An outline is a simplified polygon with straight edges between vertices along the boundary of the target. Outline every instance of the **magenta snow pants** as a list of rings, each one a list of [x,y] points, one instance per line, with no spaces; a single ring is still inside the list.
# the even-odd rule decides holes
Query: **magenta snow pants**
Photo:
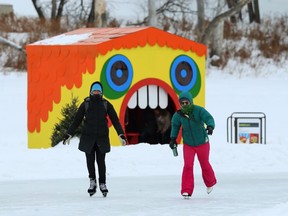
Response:
[[[216,184],[217,181],[212,167],[209,162],[209,158],[210,146],[209,142],[206,143],[196,147],[190,146],[186,144],[183,145],[183,149],[184,165],[182,175],[182,184],[181,193],[182,195],[185,191],[186,192],[191,195],[192,195],[194,188],[194,174],[193,170],[194,164],[194,159],[196,154],[199,161],[202,172],[202,177],[206,186],[207,187],[211,187]]]

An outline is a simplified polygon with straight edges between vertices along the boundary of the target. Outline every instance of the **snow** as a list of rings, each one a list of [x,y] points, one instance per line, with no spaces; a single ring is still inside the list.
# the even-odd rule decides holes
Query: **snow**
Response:
[[[106,156],[107,166],[107,184],[109,191],[107,198],[103,198],[98,191],[91,199],[87,194],[88,180],[84,154],[78,150],[78,139],[73,138],[69,146],[58,145],[54,148],[46,149],[27,149],[27,73],[4,73],[0,68],[0,97],[2,101],[0,108],[0,116],[1,122],[0,131],[0,215],[10,216],[27,215],[31,216],[70,215],[110,215],[124,216],[165,215],[228,216],[265,216],[276,215],[283,216],[288,214],[288,158],[287,117],[288,79],[287,58],[283,57],[278,63],[257,56],[256,49],[255,58],[251,58],[251,62],[261,62],[258,68],[252,68],[247,64],[232,59],[224,69],[219,69],[211,67],[207,68],[206,89],[206,108],[215,117],[216,128],[210,139],[211,143],[211,149],[210,160],[216,174],[218,182],[211,194],[207,195],[205,186],[202,180],[199,164],[195,159],[195,189],[191,199],[185,201],[180,195],[181,173],[183,164],[182,153],[182,145],[178,146],[179,157],[174,157],[168,145],[155,145],[141,144],[122,147],[112,147],[112,151]],[[226,121],[232,112],[264,112],[267,117],[267,144],[235,144],[227,143],[227,134]],[[288,13],[286,0],[261,0],[259,9],[265,13]],[[131,0],[107,1],[112,11],[115,7],[115,15],[131,17],[136,14],[133,10],[122,10],[121,7],[128,8],[136,7],[136,1]],[[36,15],[31,1],[26,2],[24,7],[19,0],[0,0],[0,4],[7,3],[13,4],[15,12],[23,15]],[[61,42],[68,42],[67,38]]]
[[[1,215],[43,215],[77,215],[81,214],[92,215],[176,215],[184,214],[229,216],[227,215],[246,216],[287,215],[288,209],[288,177],[287,166],[288,162],[287,131],[285,114],[288,106],[285,101],[288,96],[288,89],[287,84],[288,76],[287,72],[281,76],[273,75],[269,77],[249,77],[239,78],[228,75],[222,75],[217,70],[209,69],[209,74],[206,81],[206,108],[215,116],[216,128],[211,138],[211,153],[210,158],[217,177],[218,183],[211,194],[207,195],[198,161],[195,162],[195,190],[190,200],[184,200],[180,195],[181,172],[183,164],[181,144],[178,150],[180,156],[174,157],[168,145],[157,145],[141,144],[122,147],[112,147],[112,151],[107,156],[107,186],[110,191],[107,198],[102,198],[98,191],[94,197],[90,198],[87,193],[88,181],[84,154],[78,150],[78,139],[73,138],[69,146],[59,145],[54,148],[46,149],[27,149],[27,119],[26,101],[27,77],[26,73],[13,73],[8,75],[0,74],[0,96],[5,105],[1,106],[0,119],[2,120],[0,141],[1,145],[0,160],[0,209]],[[267,144],[232,144],[226,142],[226,118],[236,111],[255,111],[264,112],[267,117]]]
[[[65,34],[58,35],[51,38],[46,39],[33,43],[33,45],[66,45],[76,43],[82,40],[88,39],[90,37],[92,33],[86,33],[74,35],[68,35],[64,33]]]

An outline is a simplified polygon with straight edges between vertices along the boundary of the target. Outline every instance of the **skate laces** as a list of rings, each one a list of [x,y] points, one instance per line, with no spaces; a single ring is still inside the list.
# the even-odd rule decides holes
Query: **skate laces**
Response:
[[[96,187],[97,183],[96,185],[96,180],[94,179],[90,179],[90,188],[88,189],[94,189],[92,188]]]
[[[104,183],[100,183],[99,188],[100,186],[100,190],[107,190],[106,184]]]

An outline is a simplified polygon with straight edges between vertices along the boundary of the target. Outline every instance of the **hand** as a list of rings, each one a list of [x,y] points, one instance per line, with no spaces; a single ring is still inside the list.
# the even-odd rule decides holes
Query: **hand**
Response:
[[[120,141],[122,146],[125,146],[128,142],[126,136],[124,134],[120,134],[119,137]]]
[[[64,138],[63,139],[63,145],[64,145],[68,144],[69,146],[70,142],[70,141],[72,137],[70,134],[66,134]]]
[[[177,148],[177,145],[176,138],[171,138],[169,145],[171,149],[173,149]]]
[[[213,133],[213,128],[211,126],[207,126],[206,130],[208,135],[212,135]]]

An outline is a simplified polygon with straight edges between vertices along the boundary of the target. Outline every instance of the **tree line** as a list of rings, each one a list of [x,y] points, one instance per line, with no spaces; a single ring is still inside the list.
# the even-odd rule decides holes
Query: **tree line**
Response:
[[[258,0],[205,0],[196,0],[197,11],[193,11],[192,6],[193,1],[189,0],[166,0],[160,5],[156,6],[156,0],[147,0],[148,15],[143,19],[130,25],[146,25],[160,27],[158,22],[166,22],[166,26],[160,26],[161,27],[166,27],[166,30],[171,30],[168,25],[179,22],[179,16],[183,19],[187,19],[188,14],[197,14],[196,35],[197,35],[196,40],[199,42],[210,46],[210,56],[217,55],[221,55],[221,47],[223,40],[223,21],[229,17],[231,22],[236,23],[242,20],[243,16],[241,12],[242,8],[247,5],[250,23],[255,22],[260,23],[260,19],[259,4]],[[86,0],[74,1],[71,5],[71,1],[63,0],[51,0],[51,3],[41,3],[41,0],[31,0],[41,22],[47,22],[47,20],[53,23],[53,27],[57,30],[61,27],[61,20],[65,17],[69,17],[69,19],[75,19],[76,16],[81,20],[85,20],[87,27],[107,27],[107,22],[108,18],[107,13],[107,4],[106,0]],[[214,3],[216,12],[214,18],[213,16],[210,21],[206,19],[205,8],[213,3]]]
[[[248,17],[250,23],[260,23],[260,17],[259,4],[258,0],[143,0],[139,1],[139,7],[143,7],[143,14],[146,14],[142,20],[133,20],[123,24],[126,26],[154,26],[165,31],[169,31],[180,36],[205,44],[209,47],[209,56],[211,57],[215,55],[221,58],[224,32],[224,25],[227,21],[237,29],[237,23]],[[117,18],[110,15],[107,9],[107,0],[53,0],[49,1],[37,0],[31,0],[35,9],[39,23],[44,26],[48,23],[52,31],[56,35],[68,29],[63,29],[64,26],[73,26],[73,28],[88,27],[116,27],[123,26]],[[246,8],[245,13],[241,12]],[[22,50],[16,46],[13,47]]]

